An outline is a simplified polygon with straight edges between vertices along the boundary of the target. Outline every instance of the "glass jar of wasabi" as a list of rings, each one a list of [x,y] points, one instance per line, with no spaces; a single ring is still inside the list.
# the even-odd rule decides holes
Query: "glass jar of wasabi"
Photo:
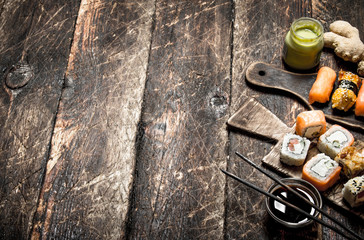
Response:
[[[286,34],[283,51],[283,59],[286,64],[290,67],[297,70],[308,70],[313,68],[319,64],[320,58],[324,43],[323,40],[323,28],[322,24],[318,21],[314,19],[306,17],[303,17],[298,19],[293,22],[288,33]]]

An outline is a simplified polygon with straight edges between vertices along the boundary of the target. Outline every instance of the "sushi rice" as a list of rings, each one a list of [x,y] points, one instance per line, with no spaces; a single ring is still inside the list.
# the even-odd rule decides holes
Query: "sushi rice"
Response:
[[[307,139],[298,135],[292,134],[293,133],[289,133],[284,136],[284,137],[281,150],[281,156],[280,160],[284,163],[288,165],[295,166],[301,166],[304,162],[306,158],[310,144],[310,140]]]
[[[308,181],[316,187],[320,191],[325,191],[330,187],[340,178],[339,173],[340,175],[341,168],[337,162],[333,160],[328,156],[323,153],[320,153],[315,156],[306,163],[303,168],[302,175],[302,179]]]
[[[347,181],[344,185],[344,187],[342,191],[343,194],[343,198],[348,202],[351,207],[356,207],[363,204],[364,202],[364,176],[358,176]]]
[[[354,138],[350,132],[346,129],[338,125],[333,125],[330,129],[320,136],[318,143],[318,149],[333,159],[337,156],[344,147],[349,146],[354,142]]]

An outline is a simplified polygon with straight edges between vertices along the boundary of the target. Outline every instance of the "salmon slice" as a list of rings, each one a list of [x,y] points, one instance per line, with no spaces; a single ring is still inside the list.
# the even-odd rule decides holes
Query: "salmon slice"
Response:
[[[321,67],[318,72],[316,80],[313,85],[309,93],[309,103],[311,104],[315,102],[324,103],[330,100],[330,96],[333,89],[334,84],[336,80],[336,72],[332,69],[328,67]]]

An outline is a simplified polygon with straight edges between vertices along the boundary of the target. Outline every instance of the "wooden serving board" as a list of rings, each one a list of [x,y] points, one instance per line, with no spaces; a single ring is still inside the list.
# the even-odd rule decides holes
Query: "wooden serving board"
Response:
[[[347,112],[332,109],[331,96],[330,101],[324,104],[318,103],[309,104],[308,99],[309,93],[312,86],[316,79],[317,73],[307,74],[301,74],[289,72],[275,67],[269,64],[260,62],[254,62],[248,67],[246,75],[246,81],[254,86],[266,88],[290,94],[301,102],[309,109],[314,110],[312,109],[322,110],[325,114],[327,120],[333,123],[336,123],[348,128],[356,130],[360,132],[364,132],[364,117],[357,117],[354,113],[354,107]],[[337,89],[337,80],[333,89]]]
[[[280,162],[280,151],[284,135],[287,133],[291,133],[295,132],[295,126],[289,127],[271,112],[253,98],[250,98],[235,114],[231,116],[227,123],[231,127],[245,131],[257,135],[272,139],[277,141],[277,143],[272,149],[269,154],[264,157],[262,161],[265,165],[287,177],[294,177],[301,178],[302,166],[296,167],[291,167]],[[325,197],[335,204],[355,214],[364,219],[364,207],[353,209],[348,206],[343,200],[341,191],[342,191],[344,180],[340,180],[335,185],[326,191],[321,193]],[[307,161],[317,154],[320,153],[319,152],[314,141],[312,141],[306,160]]]

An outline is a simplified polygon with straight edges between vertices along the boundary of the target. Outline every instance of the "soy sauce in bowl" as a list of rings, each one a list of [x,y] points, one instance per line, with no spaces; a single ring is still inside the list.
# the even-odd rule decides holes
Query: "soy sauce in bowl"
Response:
[[[270,208],[273,214],[282,220],[287,222],[296,223],[301,223],[308,221],[308,218],[294,209],[279,202],[273,199],[269,199]],[[302,210],[312,215],[315,213],[315,209],[310,206],[301,199],[293,194],[282,187],[275,190],[272,194],[282,199],[295,205]],[[301,188],[296,186],[289,186],[298,192],[312,203],[315,204],[315,203],[311,195]]]
[[[308,225],[313,222],[313,221],[297,211],[271,198],[267,197],[266,200],[266,206],[269,214],[278,222],[288,227],[296,228],[301,227]],[[306,181],[301,179],[291,178],[282,179],[282,181],[288,185],[318,207],[322,207],[322,200],[320,195],[316,188]],[[313,216],[316,216],[320,213],[306,203],[301,199],[278,184],[274,184],[269,188],[268,192],[294,205]]]

